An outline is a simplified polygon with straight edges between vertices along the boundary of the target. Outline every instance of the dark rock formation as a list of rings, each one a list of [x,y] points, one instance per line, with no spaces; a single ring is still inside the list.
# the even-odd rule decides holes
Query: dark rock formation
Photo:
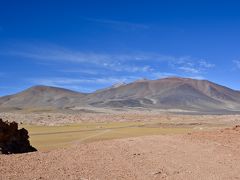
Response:
[[[19,130],[18,129],[18,124],[15,122],[7,122],[9,121],[4,122],[1,118],[0,120],[0,154],[5,154],[20,153],[24,153],[38,151],[33,147],[31,146],[29,140],[28,132],[27,130],[23,128]]]

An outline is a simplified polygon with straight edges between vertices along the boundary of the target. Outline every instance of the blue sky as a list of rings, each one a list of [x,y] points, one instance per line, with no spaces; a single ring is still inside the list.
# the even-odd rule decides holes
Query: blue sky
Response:
[[[17,92],[34,85],[42,84],[67,88],[78,91],[89,92],[121,82],[131,82],[141,78],[156,79],[168,76],[180,76],[201,79],[207,79],[240,91],[240,1],[199,1],[171,0],[167,1],[155,0],[111,0],[66,1],[52,0],[30,1],[8,0],[0,3],[0,96]]]

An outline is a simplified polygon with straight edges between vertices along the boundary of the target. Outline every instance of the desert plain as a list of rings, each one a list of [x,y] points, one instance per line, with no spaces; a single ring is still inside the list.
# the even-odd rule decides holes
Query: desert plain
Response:
[[[240,179],[240,159],[239,152],[240,144],[239,140],[240,136],[240,115],[203,115],[177,114],[154,111],[144,111],[137,110],[133,111],[108,111],[102,112],[84,111],[72,113],[66,112],[2,112],[0,115],[4,120],[19,122],[20,126],[26,128],[29,132],[31,144],[38,149],[38,152],[10,155],[0,155],[0,179],[81,179],[85,180],[97,179],[101,180],[110,179]]]

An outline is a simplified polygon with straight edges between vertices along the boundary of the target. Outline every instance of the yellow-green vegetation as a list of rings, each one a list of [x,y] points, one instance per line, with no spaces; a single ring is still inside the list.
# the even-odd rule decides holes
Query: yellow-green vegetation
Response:
[[[20,125],[25,128],[29,131],[31,144],[35,147],[40,150],[48,150],[57,148],[62,147],[66,147],[72,144],[77,143],[83,143],[102,140],[123,138],[149,135],[170,134],[184,133],[193,131],[193,127],[174,127],[174,125],[167,126],[162,126],[158,123],[154,123],[132,122],[110,122],[106,123],[88,123],[70,124],[58,126],[48,126],[26,125]]]

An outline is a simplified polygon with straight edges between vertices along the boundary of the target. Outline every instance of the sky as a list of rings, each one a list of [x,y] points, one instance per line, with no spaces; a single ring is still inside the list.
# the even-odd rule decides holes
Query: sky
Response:
[[[189,1],[183,0],[78,0],[9,0],[0,2],[0,96],[15,93],[36,85],[45,85],[61,87],[83,92],[90,92],[122,82],[128,83],[142,78],[151,79],[157,79],[172,76],[176,76],[209,80],[240,91],[240,2],[228,0],[222,1],[206,0],[193,0]]]

